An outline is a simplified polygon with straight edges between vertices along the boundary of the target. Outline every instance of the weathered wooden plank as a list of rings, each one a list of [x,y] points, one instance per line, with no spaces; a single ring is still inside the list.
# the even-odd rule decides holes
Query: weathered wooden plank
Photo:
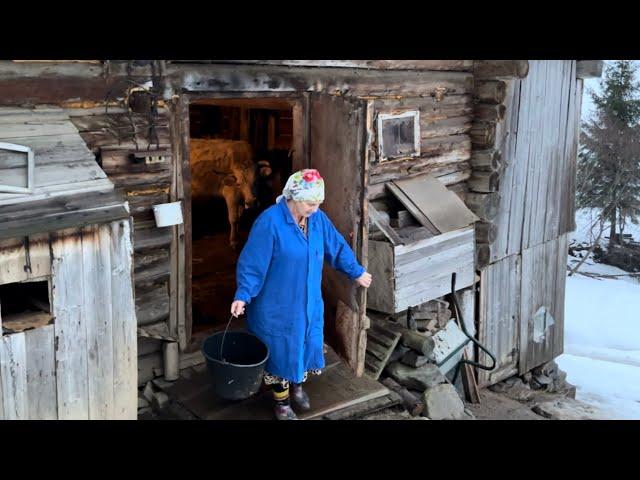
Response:
[[[377,183],[384,181],[401,178],[407,176],[414,176],[421,173],[429,173],[435,176],[440,172],[444,171],[461,170],[468,167],[468,162],[471,156],[471,150],[470,145],[462,145],[458,148],[447,151],[443,151],[436,155],[425,154],[418,157],[406,158],[405,157],[377,163],[371,167],[371,179]]]
[[[465,203],[480,219],[488,221],[493,219],[498,215],[500,204],[500,193],[478,193],[468,192],[465,198]]]
[[[555,270],[556,273],[554,295],[555,295],[555,308],[554,308],[556,327],[554,332],[552,358],[555,358],[564,352],[565,301],[567,264],[568,249],[567,251],[568,234],[562,234],[557,240],[557,251]]]
[[[106,175],[99,167],[95,161],[74,162],[36,166],[35,171],[35,188],[42,187],[47,187],[57,185],[67,185],[79,182],[83,182],[95,180],[106,179]],[[25,168],[10,168],[0,170],[0,176],[3,182],[12,185],[20,184],[21,180],[26,174]]]
[[[113,183],[107,178],[94,180],[80,181],[70,184],[63,183],[59,184],[40,187],[36,187],[31,195],[17,194],[0,194],[0,206],[31,203],[59,196],[66,196],[75,194],[105,192],[113,190]]]
[[[67,120],[59,120],[61,121],[41,122],[43,123],[5,124],[0,129],[0,139],[5,139],[19,137],[33,137],[54,136],[72,134],[77,134],[77,130],[71,122]]]
[[[428,260],[428,257],[437,255],[441,251],[461,245],[469,243],[473,243],[473,227],[453,231],[438,235],[434,237],[418,241],[408,245],[395,247],[396,263],[399,267],[422,260]]]
[[[113,352],[114,364],[113,368],[114,392],[113,419],[135,419],[137,415],[137,373],[136,369],[137,345],[135,307],[133,292],[133,249],[131,239],[131,227],[129,222],[123,221],[110,223],[111,232],[110,239],[112,316]]]
[[[603,70],[604,62],[603,60],[577,60],[577,66],[575,74],[575,77],[583,79],[590,78],[601,78]]]
[[[470,110],[468,113],[455,117],[435,118],[432,120],[428,119],[421,122],[420,137],[421,141],[442,137],[465,134],[470,134],[473,130],[473,118]]]
[[[30,236],[28,241],[30,270],[24,268],[27,264],[27,259],[24,238],[17,235],[11,235],[10,239],[0,254],[0,284],[20,282],[32,279],[45,277],[51,274],[50,265],[50,254],[49,249],[48,236],[40,234]],[[0,226],[4,235],[9,233],[5,227],[1,222]],[[0,239],[5,236],[0,234]]]
[[[482,104],[477,104],[474,110],[474,114],[475,118],[481,121],[488,122],[500,122],[504,120],[506,113],[506,107],[500,104],[496,105]]]
[[[525,78],[529,71],[529,61],[525,60],[475,60],[473,69],[474,75],[479,78],[514,77]]]
[[[395,231],[372,205],[369,205],[369,215],[371,219],[375,224],[387,237],[393,245],[399,245],[404,243],[400,237]]]
[[[428,175],[419,177],[403,180],[396,180],[394,183],[428,219],[430,224],[434,226],[441,233],[453,231],[467,226],[478,219],[465,205],[460,198],[451,192],[437,179]]]
[[[405,287],[417,284],[421,284],[432,276],[445,275],[451,275],[453,267],[457,270],[463,267],[466,261],[466,267],[469,271],[473,269],[474,246],[472,240],[453,248],[448,248],[441,251],[436,255],[423,262],[424,267],[415,266],[411,263],[406,265],[406,268],[396,267],[395,273],[397,294],[401,295]]]
[[[518,339],[520,307],[520,288],[521,276],[520,256],[514,255],[502,259],[490,265],[481,271],[481,276],[478,334],[479,341],[490,351],[495,355],[497,363],[495,371],[478,370],[478,385],[482,387],[496,383],[512,375],[517,372],[518,358]],[[483,352],[479,351],[479,362],[488,366],[492,360]]]
[[[385,312],[393,312],[393,300],[395,285],[393,274],[394,270],[394,263],[393,250],[391,244],[384,242],[369,240],[369,253],[368,251],[369,265],[368,270],[376,280],[371,285],[369,289],[367,299],[368,307],[374,310]]]
[[[135,231],[134,244],[136,253],[149,249],[167,247],[171,244],[172,238],[172,233],[170,229],[160,228],[153,228],[149,229],[136,229]]]
[[[560,197],[561,206],[558,221],[558,233],[561,234],[575,230],[575,185],[577,158],[577,150],[580,132],[580,120],[582,97],[582,80],[580,79],[571,84],[572,88],[570,93],[567,124],[567,132],[565,135],[565,142],[563,160],[563,171],[566,176],[564,180],[563,187]]]
[[[18,137],[4,138],[4,142],[27,146],[31,148],[34,154],[34,162],[36,166],[64,163],[72,163],[78,161],[86,161],[95,160],[95,155],[89,151],[82,139],[77,132],[74,133],[40,137]],[[19,155],[14,152],[4,150],[0,150],[0,168],[5,169],[24,166],[26,157],[23,153]]]
[[[253,64],[276,65],[318,67],[353,68],[380,69],[417,70],[441,70],[464,71],[470,71],[473,66],[473,60],[228,60],[217,62],[222,63]],[[208,63],[212,61],[200,61]]]
[[[16,334],[5,335],[0,338],[0,364],[4,412],[4,419],[11,420],[24,420],[28,419],[29,409],[27,391],[27,373],[26,356],[25,333],[14,333]]]
[[[56,385],[56,368],[54,343],[54,325],[48,325],[31,330],[25,332],[26,350],[27,391],[28,403],[28,418],[32,420],[56,420],[58,415]]]
[[[142,326],[169,319],[170,309],[170,299],[166,283],[159,286],[143,294],[136,295],[136,311],[137,325]]]
[[[277,92],[312,91],[320,93],[340,93],[351,96],[417,96],[435,93],[437,89],[446,88],[448,93],[470,93],[473,87],[473,77],[470,73],[456,72],[422,72],[418,74],[413,72],[387,71],[365,71],[353,69],[312,68],[304,67],[293,69],[283,66],[247,66],[241,69],[232,65],[220,65],[212,66],[195,65],[179,68],[183,80],[179,83],[186,91],[199,92],[251,91],[256,92],[264,91]],[[168,68],[170,72],[176,70],[176,66]]]
[[[86,326],[88,363],[89,419],[113,419],[114,389],[113,371],[114,367],[113,353],[112,322],[110,236],[109,226],[94,226],[83,229],[82,233],[83,237],[82,245],[84,294],[83,317]]]
[[[506,99],[506,85],[504,81],[498,80],[487,80],[483,81],[476,81],[473,96],[480,102],[491,104],[500,104]]]
[[[523,250],[523,266],[520,328],[521,332],[520,344],[519,367],[520,373],[524,373],[539,365],[551,360],[562,352],[564,320],[564,295],[566,276],[566,234],[557,239]],[[540,288],[525,287],[525,285],[540,285]],[[546,309],[546,313],[541,308]]]
[[[0,238],[12,238],[30,235],[42,232],[53,232],[62,229],[74,227],[81,227],[115,220],[124,218],[128,218],[130,214],[124,203],[113,205],[109,205],[90,208],[83,210],[74,210],[68,211],[62,210],[52,213],[41,215],[36,219],[28,218],[17,219],[12,221],[0,222]],[[37,265],[46,272],[49,269],[43,261]],[[41,256],[46,252],[41,250],[35,252]],[[41,243],[35,247],[42,247]]]
[[[514,110],[516,98],[519,98],[511,126],[516,126],[517,135],[513,144],[509,143],[511,159],[504,158],[509,166],[505,171],[505,177],[511,173],[511,184],[510,193],[503,197],[504,201],[509,201],[500,208],[504,216],[499,215],[496,222],[499,226],[505,224],[509,226],[504,232],[503,243],[496,254],[492,256],[491,260],[520,252],[522,243],[525,208],[525,197],[527,173],[529,167],[530,147],[533,132],[532,117],[529,113],[534,106],[534,94],[530,78],[514,85]],[[516,90],[520,92],[519,96],[515,97]]]
[[[52,287],[54,292],[52,311],[55,317],[54,328],[56,340],[56,379],[59,419],[89,419],[87,355],[87,333],[83,317],[84,285],[77,280],[83,277],[82,239],[79,231],[71,235],[52,235]]]

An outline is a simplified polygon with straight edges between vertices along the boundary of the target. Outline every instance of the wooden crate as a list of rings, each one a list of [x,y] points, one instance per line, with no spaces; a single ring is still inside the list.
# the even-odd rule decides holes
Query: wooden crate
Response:
[[[394,245],[388,241],[369,240],[369,267],[374,279],[367,295],[367,308],[386,313],[396,313],[437,298],[451,292],[451,274],[456,273],[456,290],[468,287],[473,284],[475,271],[474,258],[474,229],[473,225],[405,245]]]

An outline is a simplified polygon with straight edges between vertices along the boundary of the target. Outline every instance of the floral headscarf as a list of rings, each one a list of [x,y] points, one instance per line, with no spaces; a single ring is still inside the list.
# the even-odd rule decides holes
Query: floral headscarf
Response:
[[[320,202],[324,201],[324,181],[319,172],[314,169],[304,169],[291,175],[288,179],[281,195],[277,198],[276,202],[280,202],[282,198],[291,199],[295,201]]]

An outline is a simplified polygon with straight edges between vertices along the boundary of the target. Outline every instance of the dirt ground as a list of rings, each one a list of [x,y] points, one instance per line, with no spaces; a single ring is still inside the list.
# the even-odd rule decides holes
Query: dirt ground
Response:
[[[513,399],[503,394],[496,393],[483,388],[480,392],[481,403],[477,404],[465,403],[465,407],[472,412],[477,420],[546,420],[545,418],[533,412],[531,409],[533,405],[528,402],[524,403]]]

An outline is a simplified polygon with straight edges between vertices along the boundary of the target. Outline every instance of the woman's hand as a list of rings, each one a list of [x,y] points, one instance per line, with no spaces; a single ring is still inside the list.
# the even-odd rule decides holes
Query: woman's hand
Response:
[[[245,307],[246,303],[245,302],[240,300],[235,300],[231,305],[231,314],[235,317],[237,317],[241,315],[245,312]]]
[[[360,286],[367,288],[369,287],[372,281],[372,276],[369,272],[364,272],[360,277],[355,280],[356,283]]]

